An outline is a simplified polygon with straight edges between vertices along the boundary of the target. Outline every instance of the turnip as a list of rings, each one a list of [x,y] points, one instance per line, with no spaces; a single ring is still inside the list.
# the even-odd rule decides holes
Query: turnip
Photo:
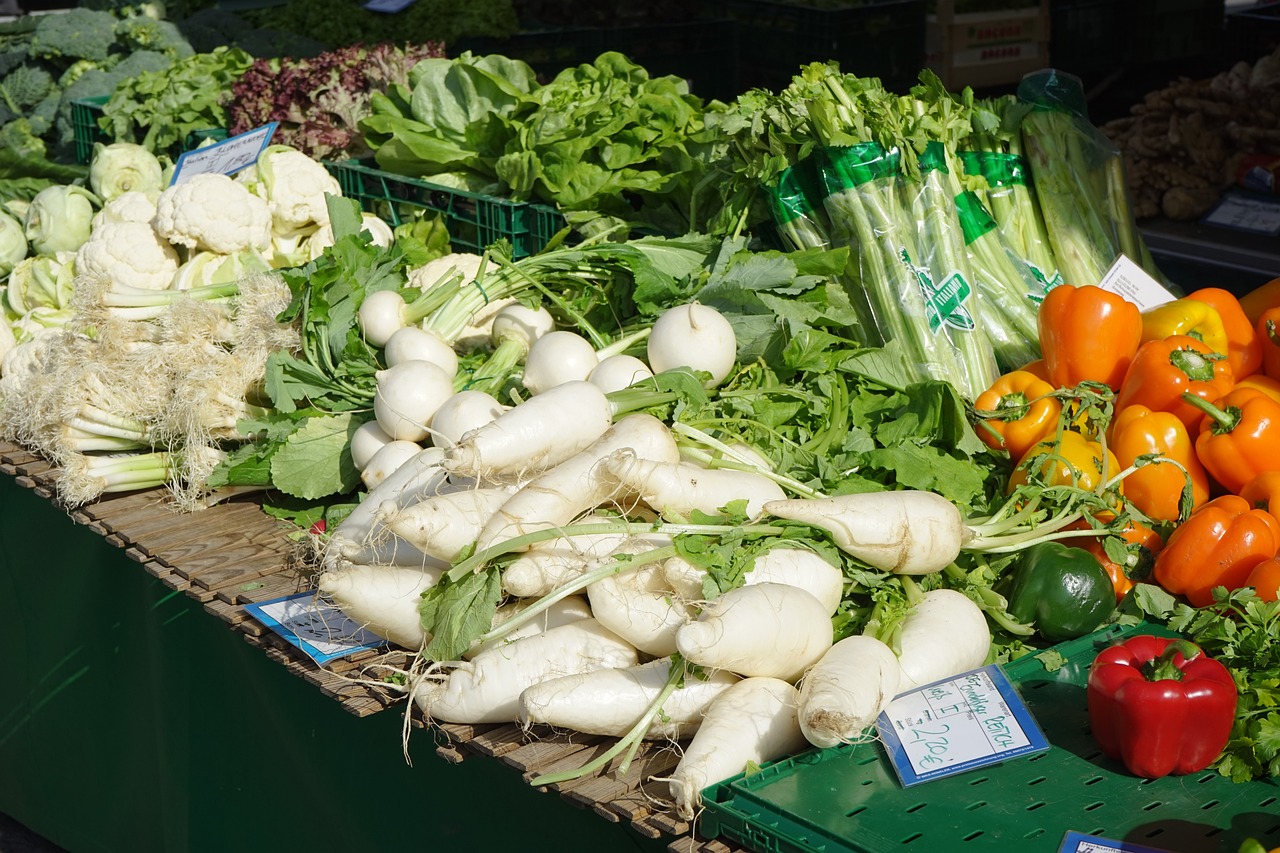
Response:
[[[645,653],[657,657],[668,656],[676,651],[676,638],[678,630],[689,622],[695,613],[693,607],[679,602],[663,577],[661,564],[648,564],[631,571],[623,571],[597,581],[586,588],[593,613],[600,623]]]
[[[797,719],[798,690],[787,682],[776,678],[755,677],[744,679],[729,687],[711,703],[701,725],[688,745],[668,782],[679,816],[691,821],[701,804],[701,792],[708,786],[744,772],[749,768],[802,750],[807,745]]]
[[[388,531],[378,518],[378,511],[387,500],[404,505],[436,492],[446,480],[447,472],[442,468],[443,451],[437,448],[425,448],[366,494],[365,499],[353,509],[328,536],[326,552],[326,566],[331,558],[340,556],[355,563],[382,564],[405,561],[421,564],[426,558],[422,553]]]
[[[431,424],[432,441],[437,447],[448,448],[457,443],[465,433],[491,422],[511,407],[502,404],[489,393],[474,389],[466,389],[454,394],[441,404],[434,414]]]
[[[370,420],[361,424],[352,434],[349,444],[349,449],[353,463],[358,470],[363,471],[376,451],[393,440],[381,429],[376,420]]]
[[[514,624],[511,620],[532,604],[531,600],[516,600],[505,603],[496,610],[487,640],[475,643],[461,656],[467,661],[490,649],[511,643],[519,639],[541,633],[556,627],[592,617],[590,606],[582,596],[570,596],[556,602],[539,613],[538,618]]]
[[[775,547],[755,557],[750,568],[743,576],[743,585],[768,582],[780,583],[804,589],[820,601],[831,616],[835,613],[844,594],[844,580],[842,571],[808,548],[790,547]],[[707,572],[679,557],[673,557],[663,564],[664,578],[675,593],[686,601],[697,601],[704,598],[703,580]]]
[[[440,367],[448,376],[453,377],[458,373],[458,358],[454,349],[434,334],[415,326],[405,326],[397,331],[387,340],[383,354],[386,365],[392,367],[407,361],[425,361]]]
[[[729,590],[709,603],[696,620],[680,627],[676,633],[676,648],[686,660],[702,666],[728,670],[744,676],[766,676],[795,681],[829,649],[833,640],[833,629],[827,608],[811,594],[799,588],[777,583],[760,583]]]
[[[361,471],[361,480],[367,490],[375,488],[403,464],[420,452],[423,448],[415,442],[397,439],[387,442],[375,452]]]
[[[660,315],[654,323],[647,344],[647,362],[655,373],[682,367],[710,373],[713,384],[718,384],[726,378],[736,361],[736,341],[734,331],[726,318],[715,309],[695,302],[669,308]]]
[[[393,438],[419,442],[428,437],[433,416],[440,406],[454,394],[452,379],[442,368],[430,362],[419,360],[410,360],[376,372],[377,387],[374,398],[374,413],[380,427]]]
[[[621,737],[627,735],[661,695],[672,674],[672,658],[664,657],[634,667],[606,669],[548,680],[525,689],[519,697],[518,720],[525,727],[540,724],[587,734]],[[703,675],[684,674],[683,683],[662,699],[660,707],[642,734],[645,739],[678,739],[688,736],[698,728],[707,709],[714,700],[740,679],[731,673],[720,671]]]
[[[858,740],[865,729],[872,725],[898,692],[901,675],[898,659],[887,645],[874,637],[857,635],[845,638],[834,644],[804,676],[800,685],[799,704],[799,725],[810,743],[823,749]]]
[[[473,543],[477,534],[498,509],[510,498],[510,490],[502,487],[484,487],[457,490],[430,496],[403,507],[389,500],[379,511],[379,518],[390,531],[427,555],[448,561],[456,559],[461,551]]]
[[[584,380],[566,383],[534,396],[498,416],[495,420],[466,434],[446,451],[444,466],[452,473],[470,477],[495,479],[526,475],[549,469],[584,449],[601,436],[612,424],[613,410],[608,398],[596,387]]]
[[[573,381],[585,381],[598,362],[598,356],[591,342],[578,333],[567,330],[557,330],[543,335],[531,345],[525,358],[522,384],[534,395],[540,394],[556,386]]]
[[[408,324],[405,316],[406,302],[399,292],[394,290],[379,290],[365,296],[358,310],[358,322],[365,339],[373,346],[384,347],[393,335]]]
[[[340,561],[335,568],[322,572],[317,581],[319,592],[333,601],[345,615],[378,636],[405,648],[418,651],[431,639],[421,628],[418,607],[422,593],[436,584],[444,568],[442,564],[418,568],[376,565],[361,565]]]
[[[639,358],[625,354],[616,354],[600,360],[587,376],[587,380],[607,393],[624,389],[642,380],[653,376],[652,370]]]
[[[637,413],[621,417],[595,441],[583,450],[536,477],[515,493],[476,537],[476,550],[484,550],[502,541],[533,531],[564,526],[583,513],[617,496],[620,490],[617,481],[607,473],[601,462],[615,451],[627,449],[645,458],[673,462],[679,460],[679,450],[670,432],[662,421],[648,414]]]
[[[898,640],[899,650],[898,659],[901,670],[899,692],[905,692],[985,665],[991,645],[991,632],[982,609],[961,592],[946,587],[925,592],[923,598],[911,607],[902,623]]]
[[[781,500],[767,502],[762,509],[768,514],[805,523],[826,530],[841,550],[878,569],[901,574],[918,575],[940,571],[956,559],[970,534],[961,513],[954,504],[936,493],[920,490],[894,490],[890,491],[851,494],[825,498]]]
[[[613,454],[603,462],[605,470],[660,514],[687,517],[694,509],[712,515],[720,513],[722,508],[736,500],[746,500],[746,516],[756,518],[767,504],[785,501],[785,493],[772,479],[753,472],[726,468],[708,469],[689,462],[668,462],[645,459],[624,450]]]
[[[605,629],[595,619],[583,619],[491,648],[468,661],[458,662],[441,681],[425,681],[414,688],[412,696],[419,709],[429,720],[474,724],[517,721],[519,694],[528,687],[549,679],[605,668],[623,668],[638,664],[638,654],[632,646]]]

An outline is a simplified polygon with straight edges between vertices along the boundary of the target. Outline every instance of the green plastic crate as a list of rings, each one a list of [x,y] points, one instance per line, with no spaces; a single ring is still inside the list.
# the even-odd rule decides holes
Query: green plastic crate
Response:
[[[99,126],[98,121],[104,114],[103,108],[109,99],[109,95],[73,100],[71,116],[74,135],[74,143],[76,162],[81,165],[88,165],[92,158],[94,144],[100,142],[108,145],[114,140]],[[210,140],[217,142],[227,137],[226,128],[210,128],[189,133],[184,141],[184,151],[193,149]]]
[[[1090,734],[1084,685],[1096,652],[1139,630],[1115,626],[1055,647],[1066,663],[1051,673],[1037,656],[1026,656],[1003,667],[1053,746],[1049,751],[903,789],[882,747],[872,743],[808,751],[707,788],[699,830],[709,837],[725,836],[761,853],[885,853],[889,851],[980,851],[1054,853],[1068,830],[1184,853],[1233,853],[1245,837],[1258,838],[1266,849],[1280,844],[1280,786],[1271,781],[1235,783],[1213,771],[1143,781],[1100,753]]]
[[[458,250],[481,253],[490,245],[503,238],[511,243],[514,257],[518,258],[537,253],[554,232],[544,235],[535,234],[535,205],[465,191],[377,169],[367,161],[325,162],[325,166],[338,180],[344,197],[358,200],[363,210],[377,215],[394,227],[429,214],[443,214],[452,245]]]
[[[820,8],[770,0],[725,0],[726,14],[738,24],[737,41],[740,92],[754,87],[779,91],[808,63],[836,60],[843,71],[866,77],[879,77],[887,88],[901,92],[915,84],[924,61],[926,37],[926,3],[922,0],[870,0]]]

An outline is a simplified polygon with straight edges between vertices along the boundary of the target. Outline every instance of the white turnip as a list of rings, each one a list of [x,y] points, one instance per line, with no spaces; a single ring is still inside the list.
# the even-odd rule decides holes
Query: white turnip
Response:
[[[457,443],[465,433],[489,423],[511,407],[501,403],[489,393],[474,389],[467,389],[454,394],[442,403],[436,411],[431,422],[432,441],[437,447],[448,448]]]
[[[588,375],[587,380],[607,393],[618,391],[631,386],[637,382],[653,376],[653,372],[641,359],[625,354],[618,354],[601,359]]]
[[[374,411],[376,420],[385,433],[396,439],[420,442],[428,437],[433,416],[440,406],[454,394],[452,377],[436,364],[421,360],[410,360],[376,372],[375,376],[377,385],[374,398]]]
[[[383,354],[386,365],[391,367],[407,361],[426,361],[439,367],[450,377],[454,377],[458,369],[458,357],[453,348],[434,334],[415,326],[405,326],[394,333],[386,343]]]
[[[419,453],[423,448],[415,442],[397,439],[388,442],[376,450],[361,470],[361,480],[367,491],[375,488],[402,465]]]
[[[525,359],[522,383],[532,394],[537,395],[567,382],[585,381],[598,362],[596,350],[584,336],[570,330],[558,330],[544,334],[531,344]]]
[[[732,327],[722,314],[714,308],[695,302],[669,308],[661,314],[655,322],[647,342],[647,362],[655,373],[682,367],[710,373],[713,384],[718,384],[726,378],[736,361],[736,338]]]
[[[352,461],[357,470],[363,471],[375,453],[383,446],[394,440],[381,429],[376,420],[370,420],[363,423],[352,433],[349,445]]]

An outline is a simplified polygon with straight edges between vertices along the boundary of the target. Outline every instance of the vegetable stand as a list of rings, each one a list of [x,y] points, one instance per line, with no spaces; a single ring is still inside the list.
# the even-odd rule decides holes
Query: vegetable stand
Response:
[[[45,498],[47,464],[7,444],[0,447],[0,615],[5,625],[12,669],[0,699],[0,809],[69,851],[280,849],[386,850],[386,829],[402,816],[429,816],[431,836],[452,850],[489,850],[528,845],[531,826],[547,832],[545,844],[558,850],[663,850],[680,835],[689,850],[688,826],[649,811],[642,787],[597,779],[555,798],[533,791],[512,768],[534,775],[599,743],[599,738],[529,741],[513,726],[415,728],[409,742],[410,767],[399,751],[402,715],[367,688],[344,684],[337,674],[319,668],[243,612],[243,602],[276,598],[298,588],[284,568],[290,542],[255,504],[224,505],[195,517],[179,517],[156,502],[157,492],[135,493],[84,507],[71,518]],[[661,773],[662,753],[637,762],[631,774]],[[692,850],[725,851],[736,849],[717,842],[699,842]],[[494,803],[501,803],[503,820],[491,819]]]

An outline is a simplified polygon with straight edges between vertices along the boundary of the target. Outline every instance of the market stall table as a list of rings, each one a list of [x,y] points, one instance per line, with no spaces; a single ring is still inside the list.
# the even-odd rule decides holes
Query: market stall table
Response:
[[[404,652],[369,652],[323,669],[247,614],[243,606],[308,588],[289,564],[288,530],[251,502],[230,502],[191,516],[164,507],[162,490],[110,496],[69,513],[54,502],[50,464],[10,444],[0,446],[0,614],[9,650],[9,674],[0,696],[0,810],[71,851],[272,849],[385,850],[404,843],[454,851],[507,849],[734,851],[735,846],[697,838],[664,807],[665,783],[645,781],[674,767],[676,752],[658,744],[644,751],[624,778],[605,773],[555,787],[560,797],[529,789],[527,778],[581,764],[609,745],[602,738],[529,735],[512,725],[426,727],[418,718],[410,731],[407,762],[401,750],[404,705],[391,692],[351,682],[360,665],[380,656],[392,664],[408,662]]]

